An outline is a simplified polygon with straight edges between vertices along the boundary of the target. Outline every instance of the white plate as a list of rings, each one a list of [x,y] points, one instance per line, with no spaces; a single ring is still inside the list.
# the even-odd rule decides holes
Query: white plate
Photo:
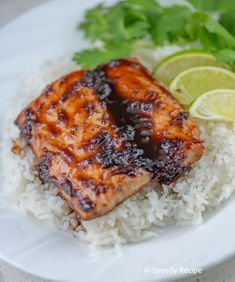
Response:
[[[73,239],[61,233],[53,233],[33,222],[16,214],[8,207],[0,204],[0,258],[23,270],[42,277],[59,281],[76,281],[129,282],[160,281],[178,278],[186,274],[180,272],[180,268],[205,268],[235,254],[235,223],[234,219],[235,201],[230,201],[212,216],[208,217],[204,224],[196,228],[172,228],[162,237],[142,243],[123,247],[122,253],[116,253],[111,249],[102,250],[95,256],[91,254],[86,243]],[[46,59],[57,57],[85,46],[80,34],[75,31],[76,26],[86,8],[92,6],[98,2],[97,0],[57,0],[41,6],[20,17],[0,31],[0,109],[3,116],[7,109],[6,104],[17,92],[21,79]],[[168,269],[172,267],[179,271],[174,275],[169,273],[159,274],[154,273],[157,268]],[[152,270],[146,267],[153,267]]]

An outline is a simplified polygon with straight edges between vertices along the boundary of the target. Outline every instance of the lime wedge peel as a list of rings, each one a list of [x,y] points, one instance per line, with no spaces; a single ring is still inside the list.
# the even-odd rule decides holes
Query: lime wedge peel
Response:
[[[235,122],[235,90],[224,89],[222,90],[216,90],[210,91],[204,94],[197,99],[189,109],[190,113],[193,117],[205,120],[218,121],[231,122]]]
[[[218,62],[216,58],[212,55],[204,51],[194,50],[185,50],[187,51],[182,51],[172,55],[163,60],[156,68],[156,69],[154,73],[155,78],[163,83],[163,84],[168,85],[172,82],[175,77],[182,72],[191,68],[203,66],[216,66],[224,68],[228,68],[229,67],[225,64]]]
[[[222,68],[216,67],[195,67],[197,68],[192,68],[181,73],[174,79],[170,86],[170,90],[179,102],[184,105],[188,106],[204,93],[217,89],[231,89],[235,90],[235,74],[232,72]]]

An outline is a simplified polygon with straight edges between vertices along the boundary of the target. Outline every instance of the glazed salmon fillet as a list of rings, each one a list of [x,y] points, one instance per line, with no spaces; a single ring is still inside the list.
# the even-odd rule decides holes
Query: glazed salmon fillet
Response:
[[[136,142],[144,151],[147,156],[155,161],[154,170],[155,177],[162,183],[169,184],[182,175],[202,156],[204,148],[200,139],[200,133],[198,127],[189,117],[189,115],[175,99],[170,92],[165,89],[162,85],[153,78],[150,74],[141,64],[126,60],[122,60],[108,64],[102,67],[106,77],[108,77],[116,97],[115,99],[119,104],[121,101],[124,106],[123,111],[129,123],[133,125],[137,131],[136,138]]]
[[[187,173],[203,153],[203,147],[200,140],[200,133],[195,123],[191,121],[188,115],[167,90],[162,87],[148,72],[142,65],[135,60],[116,60],[90,71],[76,71],[65,76],[49,85],[38,98],[27,106],[17,117],[16,122],[24,139],[32,149],[37,161],[36,167],[39,176],[43,181],[55,184],[60,191],[61,195],[83,220],[89,220],[106,214],[123,201],[139,191],[154,179],[161,184],[172,184]]]

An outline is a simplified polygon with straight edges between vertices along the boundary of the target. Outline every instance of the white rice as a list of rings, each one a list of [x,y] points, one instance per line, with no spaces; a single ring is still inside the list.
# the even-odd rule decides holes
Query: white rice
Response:
[[[168,192],[168,187],[163,187],[165,192],[160,192],[153,184],[134,196],[127,200],[109,214],[95,220],[82,222],[86,232],[77,227],[76,215],[71,212],[66,202],[57,195],[57,189],[52,185],[41,183],[32,167],[34,162],[34,156],[29,148],[19,156],[11,153],[12,139],[18,136],[19,132],[13,122],[18,112],[33,99],[38,96],[47,83],[76,68],[70,61],[70,57],[63,60],[56,60],[45,63],[40,70],[27,78],[18,97],[18,101],[14,101],[9,109],[9,113],[3,130],[4,136],[1,153],[4,161],[4,199],[23,215],[30,216],[46,224],[71,233],[80,238],[90,242],[94,246],[102,246],[119,245],[130,242],[138,242],[157,235],[164,226],[174,223],[179,224],[201,224],[206,211],[221,204],[231,196],[235,188],[235,167],[234,163],[235,157],[235,125],[227,125],[223,123],[199,123],[205,148],[204,155],[187,177],[175,186],[173,195]],[[176,47],[172,49],[166,48],[157,51],[158,58],[175,51]]]

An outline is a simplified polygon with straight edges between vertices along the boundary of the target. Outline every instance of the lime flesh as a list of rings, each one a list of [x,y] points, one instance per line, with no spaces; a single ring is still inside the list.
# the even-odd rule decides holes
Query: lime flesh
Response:
[[[188,106],[199,97],[203,94],[212,90],[219,89],[235,89],[235,75],[234,73],[219,67],[196,67],[198,68],[193,68],[185,71],[179,74],[173,81],[170,86],[170,89],[178,101],[182,104]]]
[[[204,94],[197,99],[190,108],[190,114],[194,117],[206,120],[221,121],[235,121],[235,90],[225,89],[221,90],[216,90],[210,91]]]
[[[173,81],[177,75],[186,70],[191,68],[203,66],[217,66],[225,68],[228,66],[224,64],[217,61],[217,59],[212,55],[204,52],[194,51],[183,51],[178,53],[177,53],[167,58],[158,66],[157,67],[154,74],[155,78],[163,83],[163,84],[168,85]]]

